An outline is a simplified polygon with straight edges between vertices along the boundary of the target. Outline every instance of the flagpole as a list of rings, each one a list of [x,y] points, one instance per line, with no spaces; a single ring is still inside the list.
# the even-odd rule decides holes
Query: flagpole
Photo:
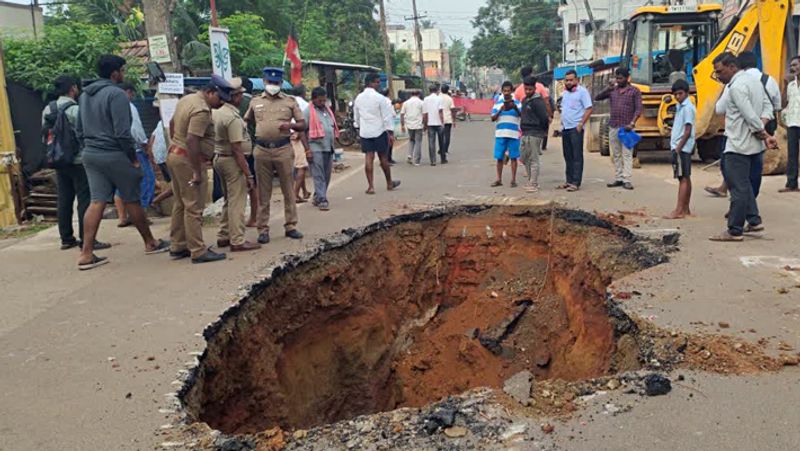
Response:
[[[214,27],[218,27],[217,10],[216,5],[216,1],[214,0],[210,0],[211,20],[211,25]]]

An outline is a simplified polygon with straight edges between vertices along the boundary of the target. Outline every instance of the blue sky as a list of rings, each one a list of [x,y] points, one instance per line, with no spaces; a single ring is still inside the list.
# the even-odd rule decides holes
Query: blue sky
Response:
[[[417,0],[417,8],[420,15],[429,15],[428,19],[434,21],[441,30],[449,37],[457,37],[463,39],[468,46],[472,38],[476,33],[470,22],[477,13],[479,8],[485,4],[487,0]],[[402,18],[412,16],[412,0],[385,0],[387,15],[387,21],[391,24],[404,24],[410,27],[413,23]]]

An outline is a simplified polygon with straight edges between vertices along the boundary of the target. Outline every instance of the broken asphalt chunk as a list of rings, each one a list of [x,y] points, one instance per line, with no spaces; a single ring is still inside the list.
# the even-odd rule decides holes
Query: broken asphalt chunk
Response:
[[[671,391],[671,383],[669,379],[657,373],[653,373],[648,375],[644,378],[645,392],[647,396],[654,396],[665,395]]]

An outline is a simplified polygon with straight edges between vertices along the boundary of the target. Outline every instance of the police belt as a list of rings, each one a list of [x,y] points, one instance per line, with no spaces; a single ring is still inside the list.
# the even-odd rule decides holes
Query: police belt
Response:
[[[271,141],[256,139],[255,141],[257,145],[269,149],[274,149],[284,147],[290,144],[290,138],[285,138],[275,141]]]

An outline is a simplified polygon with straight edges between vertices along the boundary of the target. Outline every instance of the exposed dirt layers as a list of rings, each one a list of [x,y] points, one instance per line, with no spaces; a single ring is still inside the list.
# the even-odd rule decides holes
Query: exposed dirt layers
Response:
[[[276,427],[305,428],[403,406],[420,406],[477,386],[500,387],[507,377],[525,368],[539,379],[579,380],[639,368],[652,346],[639,337],[637,324],[606,300],[606,288],[612,280],[666,260],[656,245],[638,240],[628,231],[583,212],[548,207],[472,206],[435,210],[396,217],[359,230],[348,230],[313,253],[295,257],[275,269],[271,277],[253,286],[249,295],[205,331],[208,346],[179,396],[191,421],[202,421],[226,433],[250,433]]]

